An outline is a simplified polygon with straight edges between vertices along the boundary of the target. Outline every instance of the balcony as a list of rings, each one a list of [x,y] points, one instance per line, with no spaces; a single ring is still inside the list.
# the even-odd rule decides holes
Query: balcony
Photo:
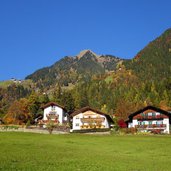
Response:
[[[168,118],[168,116],[162,114],[160,115],[151,116],[145,115],[143,116],[140,114],[135,116],[134,115],[133,119],[142,120],[160,120],[166,118]]]
[[[83,129],[101,129],[105,128],[105,125],[99,124],[97,125],[93,124],[90,124],[86,125],[81,125],[80,128]]]
[[[84,123],[100,123],[104,122],[105,118],[81,118],[81,122]]]
[[[46,116],[48,120],[51,119],[56,119],[56,121],[59,117],[60,116],[56,113],[58,112],[52,111],[51,111],[47,114],[46,115]]]
[[[149,125],[136,125],[134,126],[138,129],[165,129],[166,128],[166,124],[151,124]]]
[[[53,115],[57,115],[57,112],[55,111],[51,111],[47,114]]]

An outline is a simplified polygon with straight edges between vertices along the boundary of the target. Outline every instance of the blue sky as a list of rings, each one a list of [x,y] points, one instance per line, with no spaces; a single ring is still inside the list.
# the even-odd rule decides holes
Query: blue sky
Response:
[[[34,71],[43,67],[51,65],[66,55],[71,56],[77,55],[81,50],[90,49],[98,54],[109,54],[124,58],[132,58],[146,45],[161,34],[167,29],[171,27],[171,0],[0,0],[0,75],[0,80],[6,80],[12,77],[23,79]]]

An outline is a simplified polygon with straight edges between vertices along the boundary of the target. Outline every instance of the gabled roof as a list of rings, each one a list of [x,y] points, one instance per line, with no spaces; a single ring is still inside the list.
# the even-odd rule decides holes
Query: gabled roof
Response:
[[[106,116],[107,119],[111,122],[113,122],[112,117],[111,119],[110,115],[104,113],[96,109],[92,108],[88,106],[84,107],[75,111],[69,115],[72,117],[73,117],[81,113],[83,113],[90,110],[91,111],[92,111],[98,114]]]
[[[128,121],[132,120],[132,118],[138,114],[142,113],[147,110],[155,110],[153,111],[159,112],[168,116],[171,117],[171,113],[168,112],[159,108],[152,106],[146,106],[146,107],[139,110],[133,113],[128,116],[129,120],[126,121]]]
[[[50,106],[57,106],[63,109],[63,110],[67,110],[62,106],[60,105],[55,102],[50,102],[46,104],[41,107],[43,109],[44,109]]]

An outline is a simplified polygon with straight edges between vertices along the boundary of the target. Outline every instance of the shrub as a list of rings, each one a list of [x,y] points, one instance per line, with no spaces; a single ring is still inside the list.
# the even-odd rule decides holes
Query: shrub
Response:
[[[120,132],[126,134],[133,134],[137,133],[137,129],[133,127],[129,128],[124,128],[120,129]]]
[[[118,126],[121,128],[127,128],[127,124],[125,123],[123,119],[120,119],[118,122]]]
[[[54,121],[50,120],[45,124],[45,125],[50,135],[51,134],[52,134],[53,129],[57,126],[56,122],[55,124]]]
[[[151,135],[153,133],[149,132],[139,132],[141,131],[137,132],[137,135]]]

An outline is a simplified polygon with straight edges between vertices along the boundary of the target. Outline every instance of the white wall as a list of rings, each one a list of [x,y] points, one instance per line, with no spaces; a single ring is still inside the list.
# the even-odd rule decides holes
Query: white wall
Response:
[[[72,129],[75,130],[80,130],[81,129],[80,126],[82,125],[81,118],[83,118],[83,114],[81,113],[73,117],[72,124]],[[75,125],[78,124],[78,126]],[[78,118],[80,119],[77,119]]]
[[[135,125],[138,125],[138,120],[137,119],[133,119],[132,126],[135,127]]]
[[[169,128],[170,124],[169,126],[169,118],[164,118],[163,120],[163,124],[166,124],[166,130],[163,132],[167,133],[170,133],[170,129]]]

